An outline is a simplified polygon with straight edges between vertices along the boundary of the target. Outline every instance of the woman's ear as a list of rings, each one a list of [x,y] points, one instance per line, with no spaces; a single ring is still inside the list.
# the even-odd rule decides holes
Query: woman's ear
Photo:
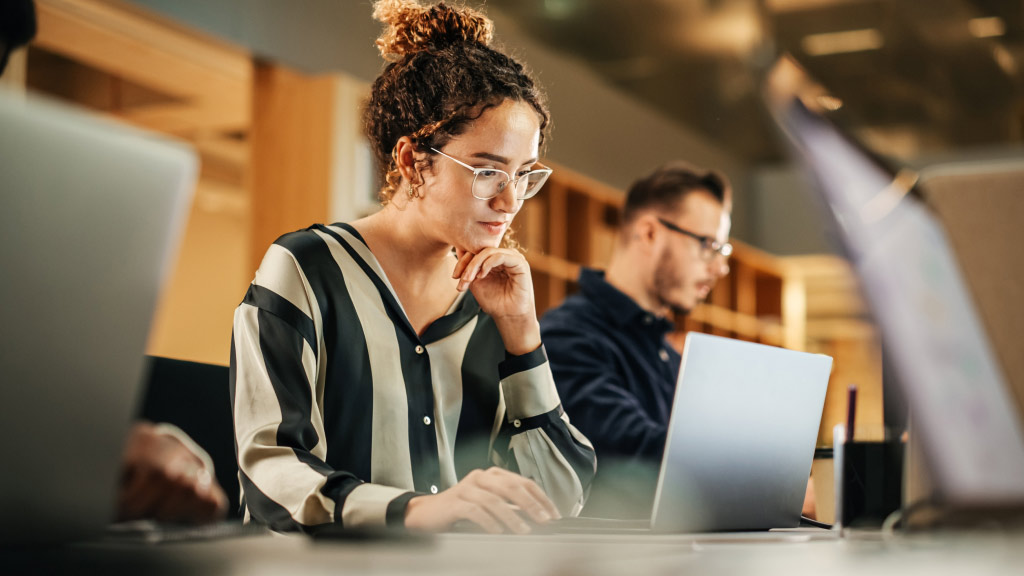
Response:
[[[416,186],[419,182],[419,176],[415,166],[416,158],[416,147],[412,140],[407,136],[403,136],[397,142],[394,149],[394,157],[399,171],[404,180]]]

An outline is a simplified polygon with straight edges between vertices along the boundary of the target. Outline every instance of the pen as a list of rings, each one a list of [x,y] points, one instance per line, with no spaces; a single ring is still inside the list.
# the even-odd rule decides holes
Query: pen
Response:
[[[854,383],[848,386],[848,400],[846,424],[845,435],[845,442],[849,443],[853,441],[856,412],[856,407],[857,387]]]

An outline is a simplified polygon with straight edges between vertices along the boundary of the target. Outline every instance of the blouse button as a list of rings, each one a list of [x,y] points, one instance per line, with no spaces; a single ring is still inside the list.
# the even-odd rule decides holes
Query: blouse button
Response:
[[[425,350],[423,346],[418,344],[415,348],[415,352],[419,355],[423,354]]]
[[[423,423],[426,425],[430,425],[431,423],[431,418],[428,416],[424,416],[423,419]]]
[[[430,488],[430,492],[433,494],[437,494],[438,492],[438,487],[435,485],[431,485]]]

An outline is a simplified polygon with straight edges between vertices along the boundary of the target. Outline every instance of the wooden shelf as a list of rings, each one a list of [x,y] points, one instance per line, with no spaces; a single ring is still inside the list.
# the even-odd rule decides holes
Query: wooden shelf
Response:
[[[533,272],[538,311],[541,315],[577,290],[576,279],[582,266],[602,268],[607,265],[615,242],[625,193],[557,164],[554,172],[542,194],[526,203],[517,219],[517,233]],[[686,332],[693,330],[775,345],[793,344],[794,339],[785,321],[783,296],[788,268],[777,257],[740,242],[734,242],[735,250],[730,262],[731,272],[710,294],[708,302],[677,323],[678,332],[670,337],[670,341],[681,347]],[[804,333],[801,324],[793,334]],[[803,348],[801,341],[794,347]]]
[[[830,445],[832,440],[832,428],[846,419],[847,388],[854,383],[858,388],[857,404],[858,426],[856,437],[863,440],[881,439],[883,423],[881,348],[880,336],[860,295],[856,276],[846,261],[836,256],[826,255],[814,255],[783,258],[791,284],[800,287],[802,297],[798,298],[791,313],[802,319],[804,347],[807,351],[826,354],[834,360],[819,432],[818,445]]]

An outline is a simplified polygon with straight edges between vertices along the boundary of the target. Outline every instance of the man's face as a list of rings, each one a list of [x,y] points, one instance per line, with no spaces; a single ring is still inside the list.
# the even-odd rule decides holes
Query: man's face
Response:
[[[657,266],[654,272],[653,295],[658,302],[678,314],[686,314],[705,299],[718,280],[727,274],[729,270],[726,259],[720,255],[704,248],[698,239],[660,225],[657,230],[660,235],[655,255]],[[713,238],[720,243],[725,243],[728,239],[731,223],[730,216],[721,203],[708,192],[699,191],[688,194],[674,213],[659,214],[660,218],[697,235]]]

